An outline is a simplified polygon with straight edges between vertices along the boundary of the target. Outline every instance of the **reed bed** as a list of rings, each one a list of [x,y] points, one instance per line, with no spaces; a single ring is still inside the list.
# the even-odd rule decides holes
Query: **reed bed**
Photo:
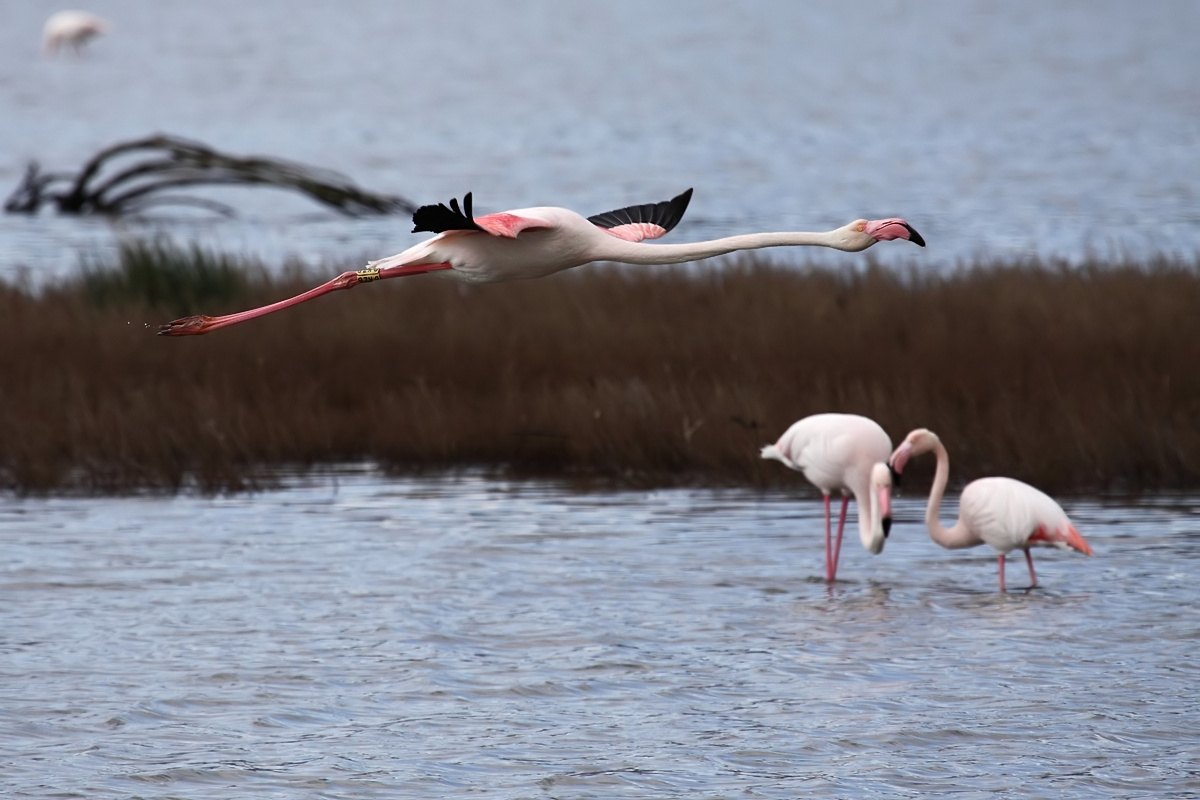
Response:
[[[942,276],[871,268],[833,271],[746,257],[701,267],[653,268],[591,267],[528,283],[470,286],[427,276],[364,286],[200,338],[159,339],[154,326],[180,313],[225,313],[290,295],[329,275],[268,278],[262,266],[242,261],[234,272],[219,255],[135,242],[107,272],[93,266],[72,283],[38,293],[0,286],[0,486],[18,491],[236,490],[260,486],[273,469],[368,461],[395,471],[479,467],[509,474],[648,484],[796,486],[799,477],[757,455],[798,417],[827,410],[864,414],[878,420],[897,442],[914,426],[932,427],[948,443],[956,482],[991,474],[1015,476],[1052,491],[1135,490],[1200,486],[1200,260],[1167,259],[1077,267],[1041,262],[984,265]]]

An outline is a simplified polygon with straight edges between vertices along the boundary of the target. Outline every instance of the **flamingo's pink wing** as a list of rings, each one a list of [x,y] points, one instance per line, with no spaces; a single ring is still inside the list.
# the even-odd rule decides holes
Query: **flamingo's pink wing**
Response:
[[[693,190],[689,189],[669,201],[631,206],[597,215],[587,218],[593,223],[615,237],[634,242],[661,237],[675,227],[681,219],[690,201]]]
[[[528,217],[522,217],[511,213],[501,212],[475,218],[474,222],[484,231],[494,236],[514,238],[523,231],[545,229],[553,226],[548,223],[539,219]]]
[[[466,193],[461,209],[456,198],[452,199],[448,206],[444,204],[422,206],[413,214],[414,232],[482,231],[495,236],[514,238],[524,231],[551,228],[553,224],[544,220],[505,212],[474,218],[472,212],[472,194]],[[634,242],[660,237],[675,227],[681,219],[691,199],[692,188],[669,201],[632,206],[589,217],[589,221],[616,237]]]

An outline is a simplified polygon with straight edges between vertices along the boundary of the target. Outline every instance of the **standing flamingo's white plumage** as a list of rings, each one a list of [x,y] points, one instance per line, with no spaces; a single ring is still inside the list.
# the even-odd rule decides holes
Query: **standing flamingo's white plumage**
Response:
[[[645,244],[645,240],[661,237],[677,225],[691,200],[691,188],[669,201],[632,206],[586,218],[565,208],[535,207],[474,217],[468,192],[461,208],[457,202],[420,207],[414,214],[414,232],[432,232],[436,235],[398,254],[369,263],[366,270],[346,272],[328,283],[290,299],[241,313],[218,317],[194,316],[167,323],[159,328],[159,334],[172,336],[200,334],[280,310],[336,290],[349,288],[359,283],[438,271],[469,282],[494,282],[537,278],[600,260],[641,265],[682,263],[743,250],[783,246],[823,246],[850,252],[862,251],[880,241],[903,239],[924,247],[924,240],[906,221],[895,218],[871,221],[860,219],[827,233],[792,232],[745,234],[704,242],[671,245]]]
[[[887,464],[892,449],[891,440],[881,426],[869,418],[849,414],[825,413],[806,417],[795,423],[772,445],[765,446],[761,452],[763,458],[778,460],[790,468],[801,473],[824,494],[826,541],[826,580],[835,580],[849,498],[852,493],[857,503],[860,538],[865,549],[874,554],[882,552],[891,524],[891,499],[892,476]],[[839,491],[843,496],[836,541],[831,545],[831,519],[830,494]]]
[[[46,55],[56,55],[62,47],[68,46],[76,53],[80,53],[88,41],[95,36],[108,32],[111,28],[111,24],[98,16],[82,11],[69,10],[58,12],[50,16],[44,26],[43,33],[43,48]]]
[[[1031,546],[1046,546],[1077,550],[1091,556],[1092,549],[1074,527],[1064,511],[1052,498],[1034,487],[1014,479],[1001,477],[981,478],[967,485],[960,496],[959,519],[948,529],[940,521],[940,504],[948,481],[949,469],[948,452],[935,433],[924,429],[911,431],[888,461],[897,474],[901,473],[910,457],[930,452],[936,454],[937,466],[926,513],[926,524],[931,538],[943,547],[955,549],[987,544],[998,551],[999,588],[1004,591],[1005,555],[1015,549],[1023,549],[1029,569],[1031,585],[1037,585],[1030,551]]]

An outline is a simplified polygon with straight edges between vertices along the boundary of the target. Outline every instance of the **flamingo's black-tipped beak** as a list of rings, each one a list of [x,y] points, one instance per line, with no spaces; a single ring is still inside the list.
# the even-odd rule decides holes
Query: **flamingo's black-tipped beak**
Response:
[[[906,223],[902,223],[904,227],[908,232],[909,236],[909,240],[921,247],[925,247],[926,243],[922,236],[910,225]]]
[[[926,244],[924,239],[914,228],[901,218],[889,218],[870,221],[858,226],[857,230],[864,233],[878,241],[888,241],[898,239],[908,240],[922,247]]]
[[[894,468],[890,462],[887,465],[891,475],[893,488],[899,489],[901,485],[902,473]]]
[[[892,519],[889,515],[882,518],[881,522],[885,539],[889,536],[892,523]]]

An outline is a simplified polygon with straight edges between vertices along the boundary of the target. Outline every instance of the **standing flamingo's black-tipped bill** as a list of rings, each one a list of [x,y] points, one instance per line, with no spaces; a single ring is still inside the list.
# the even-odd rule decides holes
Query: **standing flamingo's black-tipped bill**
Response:
[[[887,465],[891,476],[893,488],[899,489],[902,481],[902,474],[895,469],[890,462]]]
[[[926,243],[922,236],[910,225],[904,222],[904,226],[907,230],[909,234],[909,240],[921,247],[925,247]]]
[[[484,230],[473,220],[472,209],[472,195],[469,191],[463,198],[463,205],[461,209],[456,198],[451,199],[449,207],[444,204],[420,206],[413,215],[414,228],[412,232],[426,232],[439,233],[451,230]]]
[[[884,517],[881,521],[882,526],[885,539],[889,537],[892,525],[892,521],[891,517]]]
[[[635,223],[648,223],[659,226],[666,232],[672,230],[681,220],[689,204],[694,190],[690,188],[669,201],[631,206],[591,216],[587,219],[597,226],[608,229]]]

